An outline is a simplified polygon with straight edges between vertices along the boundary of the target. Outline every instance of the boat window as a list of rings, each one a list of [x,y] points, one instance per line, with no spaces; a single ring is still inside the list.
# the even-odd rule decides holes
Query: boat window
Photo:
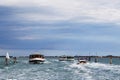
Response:
[[[44,56],[42,55],[30,55],[29,58],[44,58]]]

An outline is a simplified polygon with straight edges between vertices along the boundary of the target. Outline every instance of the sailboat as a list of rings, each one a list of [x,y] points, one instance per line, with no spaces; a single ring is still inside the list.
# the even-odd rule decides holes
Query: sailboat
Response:
[[[9,54],[7,51],[6,55],[6,59],[10,59]]]
[[[7,51],[5,59],[5,63],[7,66],[9,61],[8,60],[10,59],[9,54]]]

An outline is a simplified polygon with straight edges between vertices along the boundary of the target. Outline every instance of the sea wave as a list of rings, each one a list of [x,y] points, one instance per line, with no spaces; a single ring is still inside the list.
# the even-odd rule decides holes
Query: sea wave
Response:
[[[18,63],[6,66],[5,67],[0,69],[0,80],[120,80],[120,65],[108,64],[103,63],[99,63],[89,62],[85,64],[77,64],[77,61],[59,61],[56,59],[46,59],[44,64],[29,64],[28,60],[27,59],[21,60],[20,59]]]
[[[119,80],[120,78],[119,76],[120,72],[120,65],[115,65],[111,64],[113,65],[100,63],[95,63],[91,62],[93,63],[81,64],[79,64],[79,65],[75,63],[71,64],[70,66],[73,70],[74,68],[74,73],[77,74],[79,74],[83,76],[84,79],[85,77],[85,80],[107,80],[105,79],[112,80]]]

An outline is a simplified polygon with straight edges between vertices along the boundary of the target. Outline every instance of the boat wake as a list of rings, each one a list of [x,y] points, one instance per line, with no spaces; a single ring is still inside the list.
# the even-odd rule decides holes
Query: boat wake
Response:
[[[120,65],[114,65],[99,63],[94,63],[80,64],[79,65],[75,63],[71,64],[70,67],[74,70],[72,71],[76,74],[82,75],[82,78],[84,78],[84,80],[107,80],[105,79],[112,80],[119,80],[120,78],[119,76],[120,72]]]
[[[47,64],[51,64],[51,62],[47,60],[46,59],[44,63]]]

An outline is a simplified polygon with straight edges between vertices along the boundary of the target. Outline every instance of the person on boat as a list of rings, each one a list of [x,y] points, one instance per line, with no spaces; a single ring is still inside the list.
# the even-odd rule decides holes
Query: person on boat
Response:
[[[13,59],[14,63],[17,63],[17,58],[15,56]]]
[[[5,64],[8,65],[8,58],[5,58]]]

